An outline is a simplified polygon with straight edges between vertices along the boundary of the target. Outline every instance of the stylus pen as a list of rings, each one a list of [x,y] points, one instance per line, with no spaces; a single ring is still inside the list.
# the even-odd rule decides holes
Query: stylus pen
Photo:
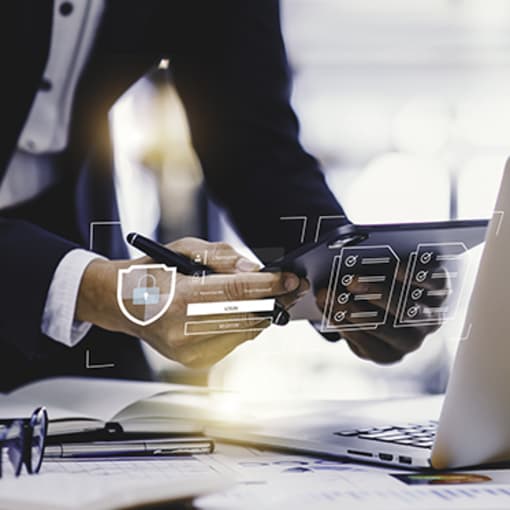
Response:
[[[127,242],[149,256],[157,262],[170,266],[176,267],[179,272],[186,275],[203,275],[216,274],[209,266],[194,262],[185,256],[169,249],[165,246],[157,242],[143,236],[137,233],[132,232],[127,235]],[[283,306],[275,299],[275,306],[273,312],[273,323],[279,325],[284,325],[289,322],[290,316]]]
[[[214,449],[214,443],[212,439],[187,440],[184,438],[179,440],[135,441],[114,441],[79,443],[65,443],[50,445],[46,446],[44,454],[45,459],[79,458],[97,458],[130,457],[145,456],[143,457],[162,456],[193,455],[195,454],[212,453]]]

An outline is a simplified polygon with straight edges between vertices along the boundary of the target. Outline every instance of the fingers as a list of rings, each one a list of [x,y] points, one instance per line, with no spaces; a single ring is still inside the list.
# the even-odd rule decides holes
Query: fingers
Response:
[[[417,350],[421,345],[426,335],[431,332],[426,326],[415,326],[403,328],[395,328],[391,325],[379,326],[376,330],[362,332],[364,333],[378,339],[379,342],[383,343],[396,350],[403,353],[408,353]]]
[[[394,315],[389,314],[384,325],[379,325],[375,330],[361,327],[356,328],[356,320],[351,318],[351,314],[373,308],[374,303],[350,303],[348,307],[341,308],[347,312],[340,334],[347,340],[352,351],[361,358],[371,360],[382,364],[393,363],[400,360],[406,354],[419,348],[425,337],[439,327],[439,323],[432,325],[416,325],[411,327],[399,328],[393,327]],[[324,308],[326,300],[327,290],[321,289],[316,296],[318,306]],[[437,320],[437,314],[430,310],[427,317],[431,320]],[[354,329],[348,329],[351,325]]]
[[[180,348],[185,347],[192,344],[205,343],[219,336],[226,335],[234,335],[247,333],[251,334],[269,327],[272,323],[272,312],[261,312],[259,313],[250,313],[222,314],[190,317],[185,323],[182,338],[175,343]]]
[[[346,330],[342,331],[342,335],[348,342],[354,353],[365,359],[369,359],[382,364],[393,363],[402,359],[405,355],[418,349],[427,335],[431,333],[435,328],[433,327],[413,327],[398,329],[389,326],[385,326],[372,330]]]
[[[369,359],[365,353],[365,352],[360,349],[355,343],[347,339],[345,339],[347,344],[352,352],[358,357],[362,359],[369,360]]]
[[[392,298],[388,300],[389,288],[389,283],[360,282],[356,277],[346,286],[341,296],[347,298],[342,302],[334,301],[332,305],[333,309],[330,313],[344,312],[348,319],[354,312],[375,312],[378,317],[383,317],[388,313],[388,323],[393,322],[393,318],[398,315],[398,307],[402,306],[405,310],[413,304],[413,309],[419,309],[420,322],[430,322],[441,323],[444,315],[444,303],[451,291],[446,271],[441,267],[433,268],[432,279],[422,283],[413,281],[409,288],[404,287],[401,280],[397,279],[394,285]],[[327,290],[321,289],[316,296],[317,305],[324,310],[326,305]],[[403,303],[410,303],[404,307]]]
[[[281,296],[294,292],[300,285],[300,279],[295,275],[291,273],[268,273],[256,272],[250,273],[245,273],[218,275],[209,275],[195,281],[192,277],[188,277],[187,281],[190,288],[189,293],[194,301],[199,302],[228,301],[255,299],[260,299]]]
[[[262,330],[247,332],[242,332],[231,334],[218,335],[208,341],[196,344],[190,345],[189,350],[184,351],[188,359],[180,362],[191,368],[204,368],[209,367],[221,360],[236,348],[245,342],[253,339],[260,334]]]
[[[406,354],[416,350],[420,347],[426,336],[436,330],[440,326],[440,322],[430,325],[415,325],[410,327],[398,328],[393,327],[394,317],[390,315],[387,319],[386,324],[379,326],[373,330],[360,328],[355,330],[343,329],[341,333],[343,337],[354,342],[360,349],[366,358],[382,363],[390,363],[399,360]],[[347,319],[346,325],[356,325],[354,322]],[[437,319],[436,314],[431,312],[430,319]]]
[[[260,270],[260,265],[248,259],[240,254],[231,246],[227,243],[212,243],[196,238],[189,237],[177,240],[169,245],[171,249],[184,255],[194,261],[198,262],[211,268],[214,272],[227,274],[234,273],[256,271]]]
[[[326,305],[327,295],[328,292],[327,289],[323,288],[318,290],[315,294],[316,302],[317,306],[323,311]]]
[[[407,293],[409,297],[415,301],[418,306],[433,308],[439,307],[445,300],[450,292],[447,279],[438,279],[434,283],[427,283],[427,287],[422,284],[412,284]],[[363,295],[367,296],[366,303],[381,308],[382,297],[388,289],[384,285],[378,284],[366,284],[360,283],[355,280],[346,289],[354,295]],[[391,315],[396,316],[398,312],[398,298],[404,291],[404,287],[401,282],[397,280],[393,292],[393,297],[389,302],[384,304],[388,306],[388,310]],[[442,274],[440,270],[437,270],[438,275]]]
[[[199,341],[189,342],[190,336],[184,339],[174,359],[191,368],[203,368],[208,367],[218,362],[240,345],[245,342],[253,339],[269,326],[271,322],[251,316],[249,329],[237,331],[234,333],[223,333],[212,335],[200,336]]]
[[[310,291],[310,284],[308,280],[301,277],[299,285],[296,290],[293,291],[279,297],[278,300],[281,305],[286,309],[290,308],[294,305],[305,295]]]
[[[352,351],[361,358],[373,361],[382,364],[387,364],[394,363],[401,360],[406,353],[395,348],[363,331],[344,331],[342,334],[347,341]]]

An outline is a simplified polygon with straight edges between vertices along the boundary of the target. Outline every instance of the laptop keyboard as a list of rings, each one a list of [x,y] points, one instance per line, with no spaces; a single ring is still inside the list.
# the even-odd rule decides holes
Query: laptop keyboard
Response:
[[[333,434],[343,437],[352,437],[402,445],[407,445],[424,448],[431,448],[434,442],[435,435],[437,428],[437,421],[431,421],[421,424],[409,424],[381,426],[370,428],[364,428],[340,431]]]

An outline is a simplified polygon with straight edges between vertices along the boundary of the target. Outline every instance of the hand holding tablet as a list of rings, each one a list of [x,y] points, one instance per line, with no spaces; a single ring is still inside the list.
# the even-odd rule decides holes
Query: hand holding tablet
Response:
[[[316,243],[304,247],[269,265],[272,270],[292,271],[310,280],[313,290],[289,311],[292,319],[308,319],[327,339],[345,338],[354,352],[361,357],[384,363],[398,361],[405,354],[419,347],[426,335],[438,329],[444,321],[455,316],[463,290],[469,249],[483,241],[487,224],[485,220],[383,225],[347,225],[330,232]]]

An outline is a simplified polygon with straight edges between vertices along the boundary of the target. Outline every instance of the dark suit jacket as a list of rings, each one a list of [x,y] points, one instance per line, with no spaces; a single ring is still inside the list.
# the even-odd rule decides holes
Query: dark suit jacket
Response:
[[[299,244],[296,225],[278,220],[282,216],[308,216],[310,226],[319,215],[337,215],[343,212],[326,185],[316,161],[301,148],[298,139],[298,123],[289,103],[290,86],[289,71],[280,29],[278,0],[108,0],[95,43],[76,92],[68,150],[58,156],[64,174],[60,184],[36,199],[0,213],[0,391],[41,376],[68,374],[147,378],[151,376],[137,340],[95,329],[74,349],[62,346],[41,334],[41,315],[55,268],[66,253],[77,246],[88,246],[89,222],[117,219],[111,172],[112,162],[107,117],[108,109],[127,88],[166,55],[170,58],[173,75],[190,123],[193,143],[201,162],[210,194],[226,209],[245,242],[254,247],[283,246],[287,251]],[[12,0],[2,3],[1,32],[10,34],[8,44],[1,47],[2,74],[0,100],[2,135],[0,147],[0,179],[8,164],[42,77],[49,49],[53,2],[49,0]],[[98,250],[111,257],[123,256],[120,240],[113,236],[103,239]],[[115,362],[115,368],[95,371],[85,368],[85,349],[90,349],[95,362]]]

